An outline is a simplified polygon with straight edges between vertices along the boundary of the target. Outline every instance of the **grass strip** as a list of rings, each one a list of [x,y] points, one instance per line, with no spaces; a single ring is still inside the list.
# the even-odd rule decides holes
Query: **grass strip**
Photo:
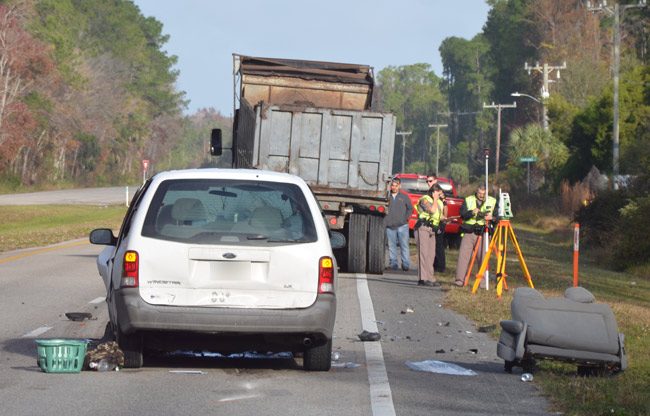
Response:
[[[42,246],[80,238],[87,237],[91,229],[103,227],[118,229],[126,211],[126,207],[118,205],[100,206],[78,205],[34,205],[30,206],[0,206],[0,252],[4,252],[17,249]]]
[[[598,250],[580,242],[580,284],[595,295],[597,302],[609,304],[615,314],[620,332],[624,333],[629,366],[625,372],[610,376],[585,378],[577,375],[576,365],[547,360],[538,362],[539,369],[535,374],[535,381],[551,401],[554,411],[560,411],[568,415],[650,415],[650,401],[647,393],[650,389],[650,284],[648,278],[606,270],[598,265]],[[564,290],[572,285],[573,228],[568,218],[559,223],[554,215],[554,227],[548,227],[549,222],[519,223],[515,217],[512,224],[536,289],[540,290],[546,297],[563,295]],[[527,285],[513,246],[509,241],[506,268],[509,291],[505,291],[501,299],[497,299],[493,279],[490,291],[480,290],[472,296],[470,288],[454,288],[446,293],[445,306],[469,317],[479,326],[497,325],[492,334],[497,339],[500,333],[499,321],[511,318],[510,305],[514,288]],[[438,278],[452,284],[458,252],[450,249],[447,254],[447,272]],[[495,263],[492,259],[490,270],[494,278]],[[474,280],[474,274],[470,281],[470,287]]]

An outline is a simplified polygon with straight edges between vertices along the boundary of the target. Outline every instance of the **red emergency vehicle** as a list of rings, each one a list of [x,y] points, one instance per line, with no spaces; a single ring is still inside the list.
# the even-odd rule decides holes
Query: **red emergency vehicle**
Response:
[[[448,241],[450,246],[458,247],[460,240],[460,225],[462,221],[460,218],[460,209],[464,199],[458,197],[457,191],[453,180],[442,177],[438,177],[438,183],[445,193],[447,208],[447,214],[450,219],[447,223],[445,229],[445,237]],[[409,220],[409,228],[412,233],[417,219],[417,214],[415,210],[415,206],[420,198],[426,193],[429,187],[426,181],[427,176],[413,173],[399,173],[394,175],[395,178],[399,178],[401,182],[401,190],[408,195],[414,207],[413,212]]]

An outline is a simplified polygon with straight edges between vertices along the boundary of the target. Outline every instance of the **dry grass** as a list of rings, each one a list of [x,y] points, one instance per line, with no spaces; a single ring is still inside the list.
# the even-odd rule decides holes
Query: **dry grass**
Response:
[[[126,210],[125,206],[45,205],[43,206],[0,206],[0,248],[0,252],[23,248],[47,245],[78,238],[87,237],[92,228],[105,227],[118,229]]]
[[[635,275],[615,272],[599,268],[596,256],[599,254],[581,246],[580,269],[580,284],[595,294],[598,302],[608,303],[613,309],[621,332],[625,334],[629,366],[625,372],[614,376],[584,378],[577,376],[575,365],[544,361],[540,362],[535,380],[549,396],[555,410],[574,415],[650,415],[650,402],[647,398],[650,388],[650,280]],[[547,217],[542,214],[529,212],[514,219],[512,223],[535,287],[547,296],[562,296],[564,290],[572,284],[573,229],[568,218]],[[499,320],[510,319],[510,304],[514,288],[526,285],[519,263],[515,255],[509,255],[506,269],[510,291],[504,292],[502,299],[497,299],[495,291],[480,290],[473,296],[468,288],[449,290],[446,297],[446,306],[463,314],[474,320],[478,326],[496,324],[497,328],[492,334],[496,339],[500,333]],[[458,251],[447,251],[448,272],[439,277],[441,281],[452,283]],[[510,245],[507,253],[514,253],[514,248]],[[494,265],[489,269],[494,271]]]

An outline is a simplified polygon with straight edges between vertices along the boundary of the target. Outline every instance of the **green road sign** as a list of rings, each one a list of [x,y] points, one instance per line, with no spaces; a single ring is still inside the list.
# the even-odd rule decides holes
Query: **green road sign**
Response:
[[[537,157],[520,157],[519,160],[522,163],[526,163],[526,162],[530,163],[531,162],[535,162],[537,161]]]

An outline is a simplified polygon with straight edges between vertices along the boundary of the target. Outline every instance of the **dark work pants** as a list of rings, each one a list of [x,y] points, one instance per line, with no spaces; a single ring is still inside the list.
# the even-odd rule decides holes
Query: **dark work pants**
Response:
[[[435,272],[444,273],[446,269],[445,248],[444,233],[436,234],[436,252],[434,264],[434,268]]]

